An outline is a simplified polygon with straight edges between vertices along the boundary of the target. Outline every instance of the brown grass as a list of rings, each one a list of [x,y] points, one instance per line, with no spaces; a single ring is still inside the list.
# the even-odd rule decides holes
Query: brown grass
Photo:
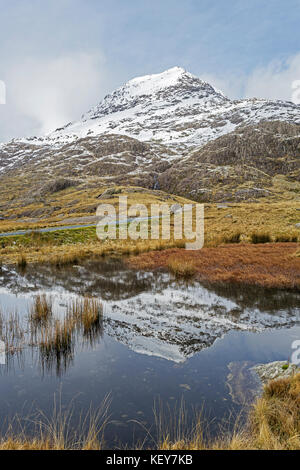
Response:
[[[241,427],[238,421],[232,434],[221,431],[218,438],[210,440],[204,437],[204,429],[200,415],[196,416],[194,423],[187,432],[187,417],[184,404],[181,405],[177,414],[169,412],[167,416],[162,413],[162,409],[155,410],[155,417],[158,439],[154,450],[282,450],[300,450],[300,372],[291,377],[270,382],[265,386],[263,394],[251,407],[246,425]],[[88,429],[86,433],[72,429],[71,434],[69,430],[72,414],[68,409],[65,413],[59,408],[55,409],[52,419],[48,419],[41,413],[40,419],[36,421],[35,437],[29,439],[24,432],[16,436],[12,431],[0,440],[0,450],[66,450],[70,449],[85,450],[99,450],[103,448],[103,432],[108,421],[107,413],[108,403],[107,398],[96,415],[90,412],[81,423],[81,427]]]
[[[45,322],[51,317],[52,313],[52,305],[51,300],[47,298],[48,297],[45,294],[41,295],[37,295],[35,298],[31,311],[30,317],[32,321],[36,323]]]
[[[19,268],[23,269],[25,268],[27,264],[27,260],[26,256],[23,252],[19,254],[17,258],[17,264]]]
[[[67,316],[63,321],[55,320],[54,326],[47,326],[41,329],[40,349],[46,356],[54,354],[56,355],[61,354],[68,354],[72,347],[72,335],[74,331],[75,323],[72,318]]]
[[[4,437],[0,438],[0,450],[101,450],[104,446],[104,431],[109,419],[108,413],[110,405],[110,399],[108,395],[102,402],[98,410],[94,411],[90,408],[86,414],[80,416],[78,427],[76,428],[72,427],[73,407],[73,402],[64,410],[62,404],[54,398],[53,414],[48,418],[43,412],[38,410],[34,415],[26,418],[25,423],[29,421],[34,426],[33,437],[28,436],[22,424],[23,420],[17,416],[10,423],[10,429]],[[20,432],[17,434],[11,430],[14,428],[20,428]]]
[[[73,302],[68,311],[70,316],[75,322],[78,327],[82,327],[84,335],[85,335],[92,331],[97,330],[100,326],[103,314],[103,308],[101,303],[96,299],[86,297],[83,299],[78,299]]]
[[[276,380],[269,383],[264,390],[263,396],[257,399],[250,411],[247,425],[243,428],[235,431],[231,436],[221,435],[216,440],[208,442],[203,438],[203,429],[200,418],[192,432],[187,435],[180,433],[179,439],[171,440],[169,431],[160,442],[158,447],[163,450],[275,450],[300,450],[300,373],[289,378]]]
[[[4,315],[0,310],[0,336],[1,340],[5,343],[6,352],[10,354],[14,354],[22,350],[26,341],[26,330],[21,320],[20,316],[17,312]]]
[[[236,203],[220,209],[217,204],[205,204],[205,247],[215,247],[225,243],[257,243],[266,242],[270,243],[295,242],[299,240],[299,230],[295,227],[299,221],[298,202],[290,199],[286,200],[271,201],[265,200],[254,203]],[[171,240],[143,240],[137,241],[129,240],[112,240],[101,243],[96,236],[96,229],[93,234],[88,230],[81,229],[81,235],[71,230],[58,236],[58,232],[42,234],[36,232],[24,237],[17,237],[16,241],[11,237],[0,239],[0,262],[18,264],[25,268],[26,263],[39,262],[48,262],[61,266],[78,262],[82,259],[92,256],[100,256],[114,254],[136,254],[153,250],[161,250],[184,245],[185,240],[174,240],[171,233]],[[48,227],[62,224],[72,201],[77,199],[83,211],[86,206],[102,203],[111,203],[117,206],[118,200],[116,196],[107,200],[97,199],[99,188],[95,188],[90,192],[85,190],[78,194],[78,187],[58,193],[49,200],[49,208],[53,204],[60,209],[58,214],[47,219],[42,219],[34,224],[12,220],[0,221],[0,231],[13,230],[17,228],[27,229],[37,227]],[[131,188],[127,188],[129,205],[135,203],[144,203],[148,207],[152,202],[182,203],[188,201],[178,197],[167,195],[158,197],[155,192],[149,195],[142,191],[132,193]],[[75,213],[80,224],[80,216],[86,215],[86,213]],[[96,215],[94,209],[91,215]]]
[[[75,301],[68,307],[66,315],[63,319],[53,319],[47,322],[35,321],[32,333],[32,343],[39,346],[41,366],[51,371],[54,365],[58,376],[66,369],[73,359],[76,339],[76,334],[82,334],[84,340],[88,340],[91,345],[102,333],[102,317],[103,313],[102,304],[96,299],[86,297],[83,299],[79,299]]]
[[[167,266],[170,272],[172,272],[177,277],[188,278],[193,277],[196,273],[196,268],[193,262],[193,260],[185,260],[179,259],[176,257],[170,257],[167,263]]]
[[[180,272],[180,264],[184,272],[188,265],[195,273],[196,278],[203,281],[216,282],[232,282],[276,288],[300,289],[300,259],[295,254],[298,245],[291,243],[279,243],[277,244],[259,244],[255,245],[241,244],[225,245],[217,247],[204,248],[199,251],[190,251],[175,249],[145,253],[132,258],[127,261],[131,267],[138,269],[147,269],[166,268],[176,266],[176,270]]]

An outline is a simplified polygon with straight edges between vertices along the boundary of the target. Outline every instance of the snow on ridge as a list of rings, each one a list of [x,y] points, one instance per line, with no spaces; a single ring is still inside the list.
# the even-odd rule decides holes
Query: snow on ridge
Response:
[[[103,101],[82,116],[81,120],[71,123],[45,136],[26,139],[16,139],[8,145],[21,143],[33,146],[44,146],[61,147],[66,144],[75,143],[78,139],[116,134],[130,137],[143,141],[157,141],[175,149],[199,147],[216,138],[234,130],[241,124],[254,124],[264,120],[280,120],[300,124],[300,107],[290,102],[249,98],[242,100],[231,100],[208,83],[191,74],[180,67],[173,67],[161,73],[134,78],[121,87],[105,97]],[[2,143],[0,150],[5,149]]]

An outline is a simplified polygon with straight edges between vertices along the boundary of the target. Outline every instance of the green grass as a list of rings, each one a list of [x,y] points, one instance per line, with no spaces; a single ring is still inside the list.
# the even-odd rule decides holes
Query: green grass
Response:
[[[10,236],[1,238],[0,245],[3,248],[14,245],[25,247],[36,246],[40,246],[52,244],[57,245],[62,245],[82,243],[98,240],[95,227],[82,227],[84,228],[68,229],[41,233],[36,231],[23,235]]]

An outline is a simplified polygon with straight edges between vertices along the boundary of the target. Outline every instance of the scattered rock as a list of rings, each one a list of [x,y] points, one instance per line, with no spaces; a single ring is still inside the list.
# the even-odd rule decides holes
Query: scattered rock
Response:
[[[122,189],[110,188],[106,190],[96,198],[101,199],[107,199],[111,198],[115,195],[120,194],[122,193]]]
[[[260,364],[253,367],[252,369],[256,372],[263,383],[267,383],[271,380],[292,376],[295,372],[299,370],[298,366],[294,364],[289,364],[286,361],[279,361],[265,364]],[[286,368],[284,367],[288,364],[288,367]]]

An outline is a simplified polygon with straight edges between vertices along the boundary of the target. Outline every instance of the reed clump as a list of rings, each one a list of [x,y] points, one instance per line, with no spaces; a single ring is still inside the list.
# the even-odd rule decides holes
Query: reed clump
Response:
[[[58,376],[65,370],[73,360],[75,345],[78,337],[82,337],[92,345],[102,334],[103,328],[103,313],[102,304],[96,299],[87,297],[73,301],[68,307],[64,318],[53,318],[52,311],[52,306],[48,299],[44,296],[37,296],[31,313],[30,320],[31,343],[38,345],[40,354],[41,367],[50,370],[55,366]]]
[[[70,353],[72,350],[73,339],[73,335],[75,327],[75,321],[70,317],[68,316],[62,320],[55,320],[54,325],[49,325],[41,329],[40,334],[40,349],[43,354],[47,356],[56,355],[64,355]]]
[[[13,354],[22,350],[26,342],[26,329],[21,320],[20,316],[17,312],[4,315],[2,311],[0,311],[0,334],[1,340],[5,343],[5,347],[6,353]]]
[[[31,309],[30,319],[35,323],[47,322],[52,315],[52,304],[51,299],[47,298],[48,297],[44,294],[40,295],[36,295],[33,305]]]
[[[50,259],[51,264],[53,264],[58,268],[69,265],[76,264],[82,259],[83,255],[82,250],[79,249],[69,253],[69,252],[62,253]]]
[[[83,333],[86,334],[92,330],[97,330],[101,326],[103,315],[103,308],[101,303],[97,299],[86,297],[82,299],[78,299],[72,303],[68,310],[68,314],[73,320],[78,328],[83,328]]]
[[[298,237],[294,235],[279,235],[275,237],[275,242],[278,243],[297,243],[298,241]]]

